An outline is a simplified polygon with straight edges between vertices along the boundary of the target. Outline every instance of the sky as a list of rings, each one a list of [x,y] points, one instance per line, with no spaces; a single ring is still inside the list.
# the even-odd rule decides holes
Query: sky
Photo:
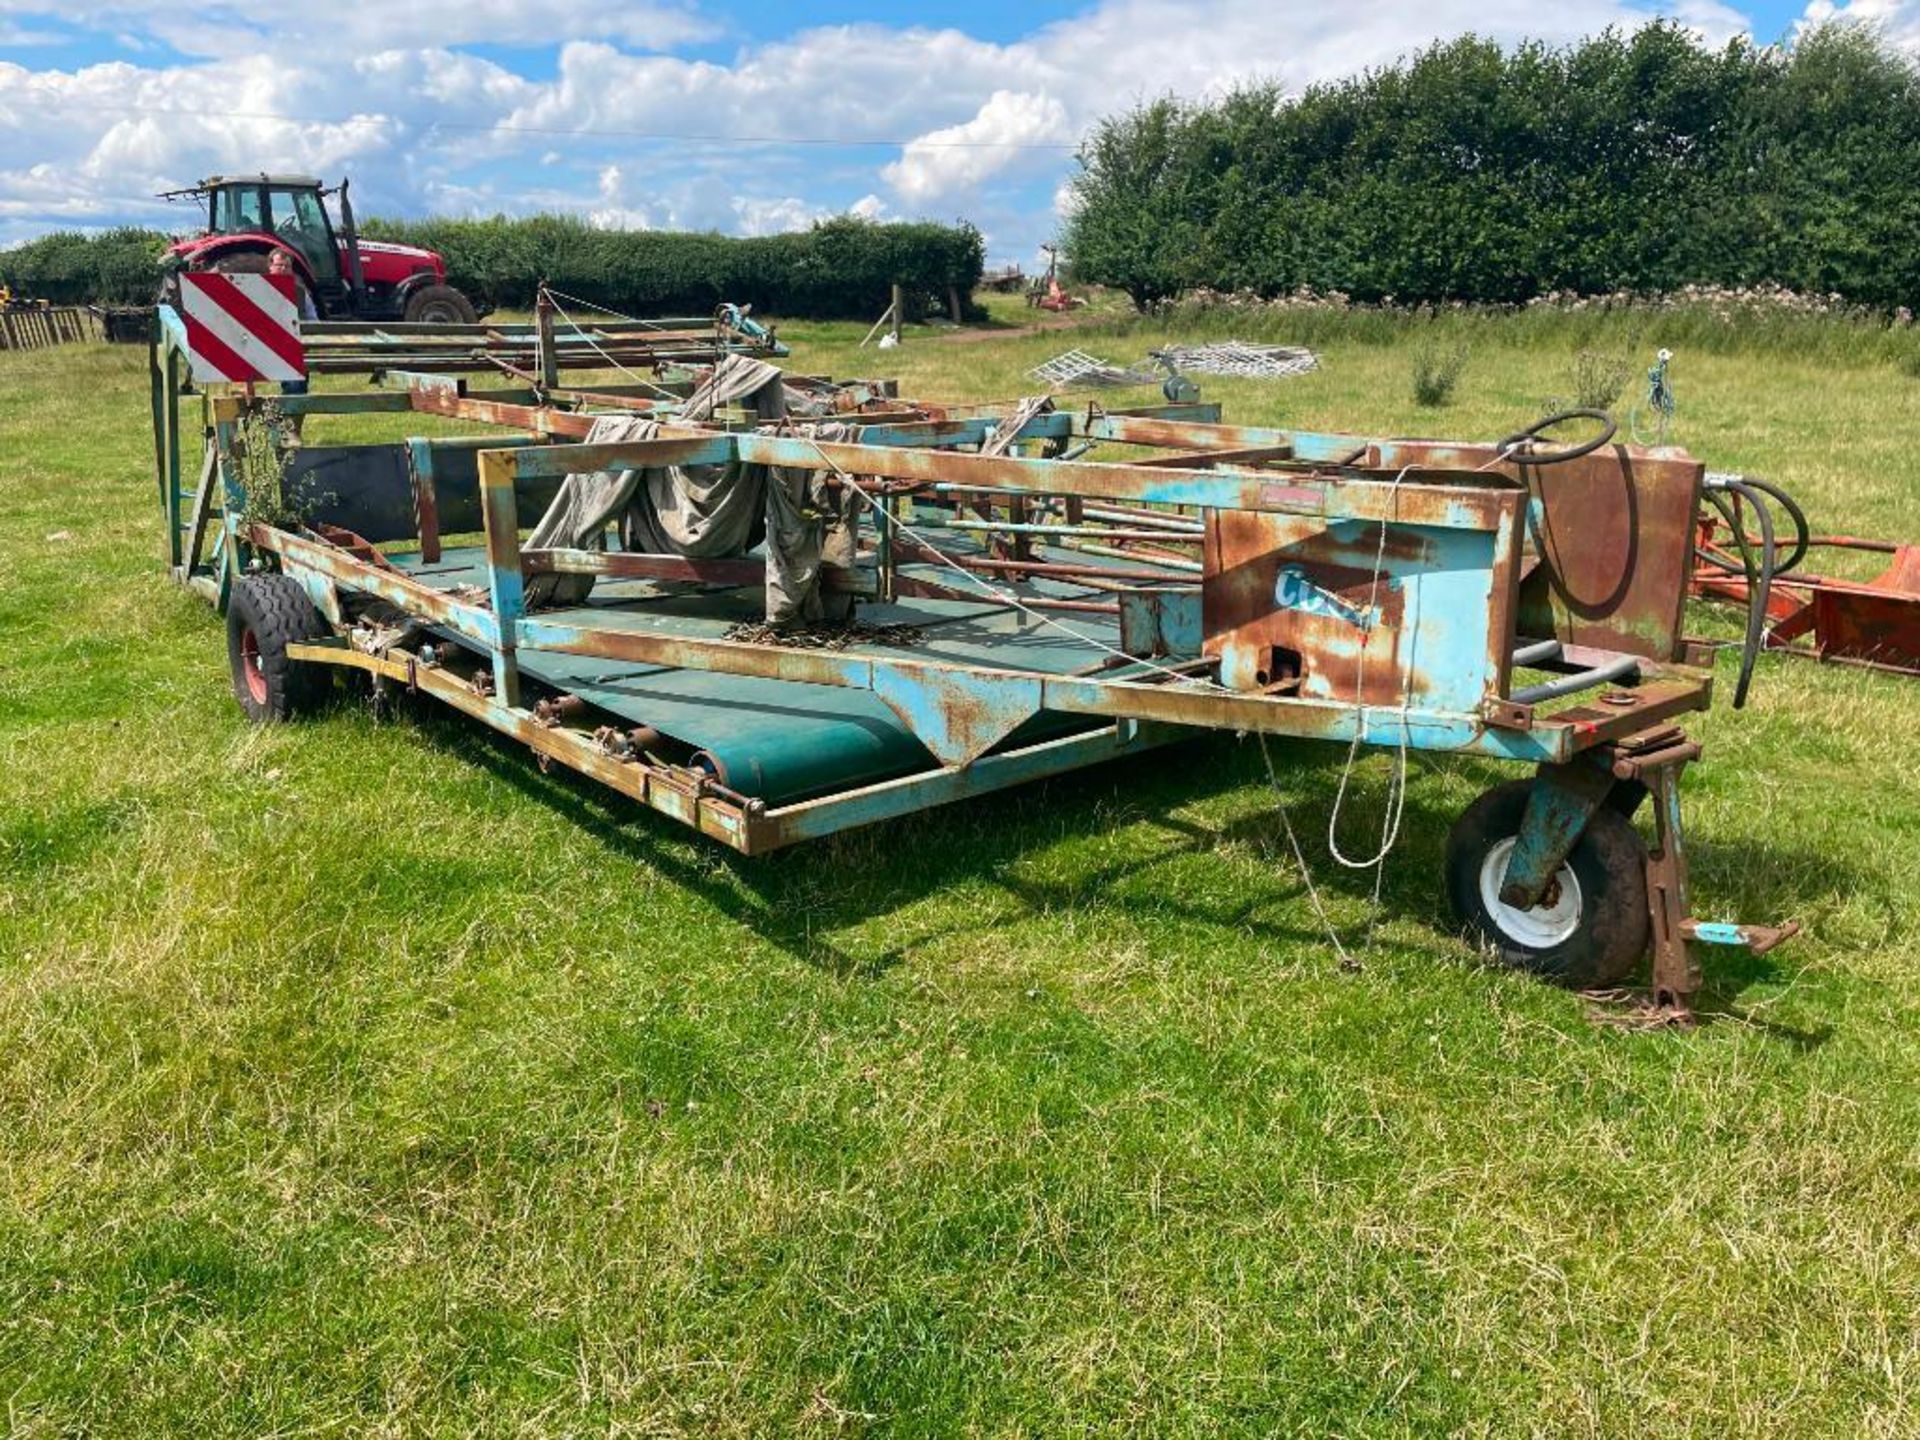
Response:
[[[775,3],[771,0],[337,0],[0,0],[0,247],[55,229],[131,223],[190,230],[195,213],[154,196],[213,173],[283,170],[351,180],[360,215],[579,213],[598,224],[759,234],[802,227],[832,214],[973,221],[986,235],[990,262],[1031,261],[1058,229],[1076,142],[1099,116],[1163,94],[1200,99],[1257,79],[1295,88],[1395,61],[1433,41],[1471,32],[1508,42],[1529,36],[1557,41],[1668,16],[1717,41],[1743,34],[1771,44],[1811,21],[1839,18],[1873,23],[1920,52],[1920,0],[1343,0],[935,0],[931,3]]]

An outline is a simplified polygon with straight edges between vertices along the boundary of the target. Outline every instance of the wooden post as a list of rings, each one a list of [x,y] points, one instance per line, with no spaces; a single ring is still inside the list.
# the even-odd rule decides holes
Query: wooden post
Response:
[[[948,295],[951,318],[956,325],[962,323],[963,315],[963,308],[958,287],[954,285],[948,285]]]
[[[554,305],[543,281],[538,290],[536,302],[536,318],[538,366],[542,387],[550,391],[558,384],[559,368],[554,337]]]
[[[904,308],[903,297],[903,286],[897,282],[891,286],[892,303],[891,301],[892,317],[891,334],[896,343],[900,340],[902,320]]]

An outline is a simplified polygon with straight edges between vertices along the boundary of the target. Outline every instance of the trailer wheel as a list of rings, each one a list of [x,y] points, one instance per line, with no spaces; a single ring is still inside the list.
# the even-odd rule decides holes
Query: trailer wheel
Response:
[[[1575,989],[1617,985],[1631,973],[1648,948],[1651,928],[1646,887],[1646,848],[1628,819],[1611,806],[1600,806],[1538,906],[1523,911],[1502,902],[1499,894],[1533,781],[1521,780],[1496,786],[1477,799],[1454,825],[1447,839],[1445,865],[1451,908],[1470,939],[1505,963]]]
[[[230,665],[236,699],[251,720],[262,723],[286,720],[315,706],[324,693],[329,677],[323,667],[290,660],[287,645],[324,637],[328,626],[297,581],[282,574],[244,576],[233,587],[227,617]]]
[[[421,287],[407,299],[404,315],[405,322],[414,323],[453,324],[472,324],[477,322],[478,316],[471,302],[457,289],[450,285],[434,284]]]

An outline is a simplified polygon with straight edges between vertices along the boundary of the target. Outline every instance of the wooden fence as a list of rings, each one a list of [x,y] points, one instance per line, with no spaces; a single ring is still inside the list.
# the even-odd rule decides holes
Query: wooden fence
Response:
[[[82,342],[103,338],[98,317],[85,306],[52,307],[13,306],[0,310],[0,351],[39,349],[61,344]]]

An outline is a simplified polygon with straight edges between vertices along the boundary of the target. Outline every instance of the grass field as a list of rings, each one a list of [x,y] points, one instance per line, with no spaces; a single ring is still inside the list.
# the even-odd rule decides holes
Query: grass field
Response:
[[[217,617],[161,578],[141,352],[84,348],[0,359],[0,1387],[16,1435],[1875,1435],[1920,1433],[1920,681],[1764,660],[1752,709],[1700,718],[1708,760],[1688,775],[1696,907],[1706,916],[1803,920],[1808,936],[1762,961],[1717,951],[1700,1028],[1649,1034],[1596,1023],[1587,1001],[1481,965],[1448,932],[1436,877],[1446,825],[1500,770],[1446,759],[1417,766],[1376,943],[1355,974],[1339,970],[1287,854],[1257,752],[1227,736],[760,860],[742,860],[449,717],[384,724],[349,706],[301,726],[249,729],[231,698]],[[1801,492],[1826,528],[1920,537],[1919,382],[1889,363],[1778,349],[1679,356],[1680,438],[1716,466],[1761,472]],[[1485,324],[1450,408],[1413,407],[1405,348],[1346,338],[1324,324],[1320,373],[1276,384],[1209,382],[1231,419],[1493,438],[1565,392],[1570,344]],[[914,331],[899,351],[855,353],[860,326],[788,326],[799,367],[900,374],[909,392],[947,398],[1018,395],[1024,368],[1072,343],[1126,361],[1160,333],[1105,320],[1083,332],[972,339]],[[1369,886],[1324,859],[1337,750],[1279,747],[1280,778],[1338,925],[1357,944]],[[1387,760],[1371,759],[1353,807],[1356,833],[1376,824]]]

